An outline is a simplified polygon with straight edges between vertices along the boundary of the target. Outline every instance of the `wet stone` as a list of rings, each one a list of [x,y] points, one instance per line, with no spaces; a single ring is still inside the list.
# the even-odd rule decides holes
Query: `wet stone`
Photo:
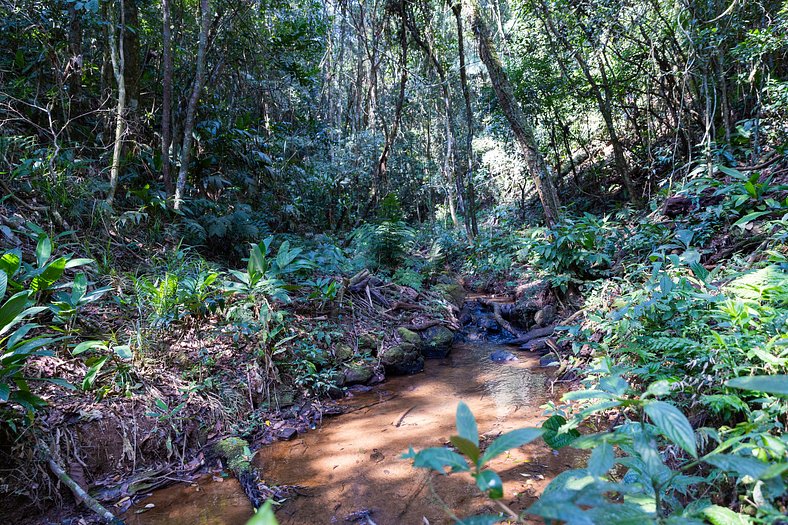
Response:
[[[495,362],[500,362],[515,361],[519,359],[516,356],[510,352],[503,350],[497,350],[490,354],[490,359]]]
[[[444,358],[449,354],[454,338],[454,333],[446,327],[440,326],[435,326],[423,331],[422,334],[423,343],[422,352],[426,358]]]
[[[287,441],[292,440],[299,432],[294,428],[286,427],[279,430],[276,437],[280,440]]]

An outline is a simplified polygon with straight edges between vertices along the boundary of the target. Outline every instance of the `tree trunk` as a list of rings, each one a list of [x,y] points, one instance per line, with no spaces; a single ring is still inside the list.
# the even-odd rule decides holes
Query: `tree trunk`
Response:
[[[522,150],[543,209],[547,225],[552,228],[559,219],[559,202],[556,190],[536,141],[533,131],[527,121],[524,113],[515,98],[513,89],[504,71],[485,21],[481,18],[476,0],[466,0],[466,15],[469,19],[470,26],[478,41],[479,54],[487,69],[495,94],[503,112]]]
[[[180,209],[184,195],[193,139],[192,135],[195,123],[198,100],[204,83],[206,64],[207,40],[210,22],[210,7],[209,0],[200,0],[201,24],[196,61],[196,71],[191,95],[188,103],[186,117],[184,125],[183,138],[180,160],[181,163],[176,186],[174,204],[176,210]]]
[[[468,83],[465,59],[464,40],[462,20],[462,4],[458,2],[452,6],[456,22],[458,37],[458,48],[461,84],[465,106],[467,134],[466,139],[467,172],[465,178],[465,184],[467,191],[465,217],[466,232],[469,238],[473,239],[478,233],[475,206],[475,188],[473,179],[474,165],[473,140],[473,117],[470,91]]]
[[[562,44],[567,51],[571,53],[589,84],[591,91],[594,96],[606,127],[613,150],[616,171],[622,179],[631,200],[635,203],[640,203],[640,197],[629,175],[629,169],[624,150],[616,130],[612,113],[612,102],[613,95],[606,77],[604,65],[600,62],[600,71],[603,77],[603,86],[599,85],[592,73],[588,63],[579,51],[572,46],[563,33],[559,32],[553,23],[547,2],[542,1],[542,7],[544,21],[548,28]]]
[[[124,43],[124,70],[128,105],[130,112],[135,112],[139,103],[139,83],[141,74],[140,69],[140,49],[139,40],[140,24],[139,17],[138,0],[123,0],[124,18],[127,30],[125,30],[123,35]]]
[[[444,67],[438,59],[431,45],[419,32],[411,13],[405,11],[405,22],[415,42],[424,52],[439,78],[445,117],[445,156],[442,171],[447,189],[447,196],[450,213],[454,228],[460,227],[456,209],[457,188],[462,186],[456,182],[457,174],[456,170],[457,160],[457,154],[455,146],[456,136],[451,99],[447,75]]]
[[[170,14],[170,0],[162,0],[162,10],[163,20],[162,33],[163,39],[162,74],[163,80],[162,103],[161,146],[162,170],[162,176],[167,195],[171,195],[173,191],[171,175],[170,148],[172,140],[172,79],[173,75],[172,56],[172,42]]]
[[[120,0],[119,10],[120,22],[120,32],[116,39],[117,30],[113,19],[109,21],[109,45],[113,71],[118,87],[116,114],[115,139],[110,174],[110,182],[106,201],[109,205],[113,204],[118,185],[123,141],[123,136],[125,132],[125,118],[126,100],[124,42],[125,24],[125,17],[124,0]]]

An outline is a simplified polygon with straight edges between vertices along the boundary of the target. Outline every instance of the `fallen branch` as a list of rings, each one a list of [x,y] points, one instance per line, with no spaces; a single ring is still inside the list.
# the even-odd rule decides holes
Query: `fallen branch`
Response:
[[[424,311],[428,309],[425,306],[416,304],[399,301],[394,301],[388,311],[394,311],[399,309],[403,310],[414,311]]]
[[[447,324],[443,320],[433,319],[417,325],[417,324],[404,325],[401,327],[413,331],[422,331],[435,326]]]
[[[549,336],[553,334],[556,325],[551,325],[543,328],[539,328],[532,330],[521,336],[516,339],[507,342],[506,344],[516,346],[523,345],[533,340]]]
[[[44,455],[51,470],[59,480],[71,490],[78,502],[82,503],[106,522],[112,525],[124,525],[124,522],[118,518],[92,497],[77,483],[72,479],[60,465],[56,462],[47,446],[43,443],[39,442],[38,447],[41,453]]]
[[[486,306],[492,307],[493,311],[493,315],[496,321],[504,329],[512,334],[516,337],[520,337],[521,332],[517,330],[507,321],[503,318],[501,310],[501,304],[497,302],[484,299],[480,299],[479,301]]]

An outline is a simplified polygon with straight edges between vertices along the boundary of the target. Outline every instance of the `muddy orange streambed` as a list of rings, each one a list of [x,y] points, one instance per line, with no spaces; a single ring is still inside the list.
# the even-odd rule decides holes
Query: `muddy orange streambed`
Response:
[[[477,418],[480,434],[491,439],[504,432],[526,426],[536,426],[544,419],[542,405],[560,394],[550,391],[549,369],[539,368],[537,358],[520,352],[518,361],[495,363],[488,356],[502,346],[484,342],[456,344],[448,359],[427,361],[425,372],[414,376],[393,378],[369,391],[346,399],[350,412],[326,421],[321,428],[288,441],[277,442],[260,450],[256,458],[266,484],[300,485],[302,495],[288,499],[276,513],[281,524],[314,524],[353,523],[353,517],[368,514],[376,525],[452,523],[444,508],[452,509],[459,517],[494,509],[464,473],[447,476],[431,475],[399,457],[412,445],[416,450],[446,444],[455,431],[455,412],[458,401],[465,400]],[[125,518],[128,525],[243,525],[253,512],[237,481],[208,476],[191,485],[177,485],[159,491],[130,509]],[[577,466],[577,456],[571,449],[555,453],[540,441],[499,457],[492,465],[504,480],[505,502],[516,510],[527,507],[555,474]],[[151,508],[138,514],[146,505]]]

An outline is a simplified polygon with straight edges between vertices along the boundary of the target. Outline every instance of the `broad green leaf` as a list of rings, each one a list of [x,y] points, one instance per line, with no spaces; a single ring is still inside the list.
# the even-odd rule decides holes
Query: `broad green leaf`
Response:
[[[7,348],[11,349],[18,345],[24,337],[26,337],[29,332],[34,329],[40,327],[40,325],[33,323],[28,323],[16,329],[9,337],[6,344]]]
[[[691,455],[697,458],[697,450],[694,432],[691,425],[684,414],[676,407],[668,403],[660,401],[650,401],[645,404],[644,409],[646,413],[654,424],[664,435]]]
[[[278,521],[276,519],[272,508],[272,504],[271,500],[267,500],[261,508],[257,510],[253,517],[248,522],[247,520],[246,525],[278,525]]]
[[[657,397],[661,396],[666,395],[670,392],[670,383],[666,380],[661,380],[653,382],[649,385],[644,394],[641,398],[645,398],[651,396]]]
[[[542,425],[543,433],[542,437],[549,446],[554,449],[560,449],[572,443],[580,434],[575,428],[563,433],[558,433],[559,429],[566,423],[566,419],[559,415],[554,415],[547,419]]]
[[[511,431],[500,436],[496,439],[488,446],[483,455],[481,461],[482,465],[506,451],[512,449],[520,447],[537,439],[544,433],[544,429],[528,428],[524,428]]]
[[[0,383],[0,401],[5,402],[9,399],[10,391],[8,384],[4,383]]]
[[[45,235],[41,235],[38,239],[36,250],[36,256],[37,264],[38,268],[42,268],[50,258],[52,251],[52,245],[51,241],[49,237]]]
[[[76,387],[64,379],[60,378],[29,378],[28,381],[41,381],[50,383],[55,384],[68,390],[76,390]]]
[[[562,399],[566,401],[574,400],[597,399],[604,399],[609,400],[616,399],[616,395],[606,391],[589,389],[587,390],[580,390],[569,392],[563,395]]]
[[[0,271],[6,274],[9,279],[12,279],[21,266],[21,254],[17,251],[13,251],[7,252],[0,258]]]
[[[109,358],[111,356],[103,356],[93,361],[84,378],[81,386],[83,390],[91,390],[94,384],[100,371]]]
[[[613,447],[609,443],[604,443],[593,449],[588,462],[588,469],[593,475],[601,477],[608,473],[613,466],[615,461],[615,456]]]
[[[116,355],[120,358],[126,360],[133,358],[133,353],[131,347],[128,345],[118,345],[113,348]]]
[[[23,291],[15,294],[8,299],[0,308],[0,336],[9,329],[10,329],[19,314],[23,312],[29,300],[29,292]]]
[[[472,413],[467,405],[461,401],[458,405],[456,413],[456,423],[459,436],[469,441],[478,447],[479,440],[478,435],[478,430],[476,421]]]
[[[8,281],[8,277],[5,272],[0,271],[0,302],[4,297],[6,292]]]
[[[656,523],[654,515],[645,511],[639,505],[628,503],[620,504],[607,504],[591,509],[587,513],[595,524],[616,525],[644,525]]]
[[[710,522],[714,525],[750,525],[754,522],[748,516],[737,513],[727,508],[716,505],[712,505],[702,511],[702,515]]]
[[[72,286],[71,299],[73,304],[76,304],[85,294],[87,290],[87,278],[85,274],[80,272],[75,276],[74,281]]]
[[[491,470],[485,470],[476,475],[476,481],[477,487],[488,495],[492,499],[499,499],[503,497],[503,486],[502,481],[498,474]]]
[[[62,257],[58,259],[46,265],[46,266],[41,273],[33,278],[30,287],[32,291],[37,292],[46,290],[52,286],[62,275],[65,269],[66,259]]]
[[[755,220],[761,217],[768,215],[772,213],[772,211],[762,211],[750,213],[744,216],[735,222],[732,226],[737,226],[744,229],[746,225]]]
[[[95,261],[89,258],[75,258],[67,261],[64,269],[71,269],[91,264]]]
[[[405,458],[413,457],[414,461],[414,467],[431,469],[445,474],[445,468],[449,467],[452,472],[467,471],[469,470],[468,464],[464,458],[458,454],[446,448],[440,447],[431,447],[414,454],[405,454]]]
[[[725,174],[735,178],[739,180],[744,180],[746,178],[743,173],[733,168],[721,165],[716,166],[718,170]]]
[[[753,457],[746,457],[733,454],[712,454],[703,458],[703,461],[716,467],[721,470],[734,474],[738,477],[748,476],[755,479],[760,479],[765,473],[770,465]]]
[[[450,440],[458,450],[471,459],[474,464],[478,464],[480,454],[480,450],[475,444],[464,438],[459,436],[452,436]]]
[[[7,324],[4,327],[0,322],[0,335],[2,335],[23,320],[28,319],[36,315],[41,312],[48,310],[48,308],[44,306],[40,306],[36,307],[31,307],[27,308],[20,313]]]
[[[731,379],[726,382],[727,386],[735,388],[779,395],[788,396],[788,375],[773,375],[769,376],[756,376],[740,377]]]
[[[72,351],[71,350],[72,355],[78,355],[92,349],[99,348],[106,349],[107,347],[106,342],[104,341],[90,340],[92,341],[84,341],[75,346]]]

